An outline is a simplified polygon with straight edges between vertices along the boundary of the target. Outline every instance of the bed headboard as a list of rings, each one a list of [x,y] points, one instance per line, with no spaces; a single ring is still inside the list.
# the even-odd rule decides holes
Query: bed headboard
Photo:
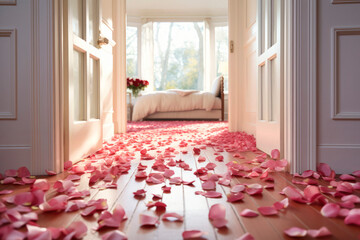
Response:
[[[221,76],[220,85],[220,90],[221,106],[221,121],[224,121],[224,106],[225,108],[224,99],[224,78],[225,77]]]

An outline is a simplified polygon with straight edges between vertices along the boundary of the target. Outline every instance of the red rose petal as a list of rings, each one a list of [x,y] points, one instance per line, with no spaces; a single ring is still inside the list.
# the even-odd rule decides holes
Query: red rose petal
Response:
[[[357,179],[355,177],[348,174],[341,174],[339,178],[344,181],[354,181]]]
[[[203,156],[199,156],[198,161],[198,162],[202,162],[206,161],[206,158]]]
[[[331,171],[332,171],[329,165],[325,163],[319,163],[318,168],[317,166],[317,170],[320,174],[321,175],[325,177],[329,177],[331,175]]]
[[[352,172],[352,176],[353,175],[357,177],[360,177],[360,170],[355,170],[357,171]]]

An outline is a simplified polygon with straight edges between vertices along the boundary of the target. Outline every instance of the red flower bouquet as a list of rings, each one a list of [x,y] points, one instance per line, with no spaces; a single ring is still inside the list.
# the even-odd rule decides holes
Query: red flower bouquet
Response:
[[[137,97],[140,91],[144,90],[149,84],[150,83],[146,80],[142,80],[138,78],[129,78],[128,76],[127,81],[127,88],[131,90],[133,94],[133,96]]]

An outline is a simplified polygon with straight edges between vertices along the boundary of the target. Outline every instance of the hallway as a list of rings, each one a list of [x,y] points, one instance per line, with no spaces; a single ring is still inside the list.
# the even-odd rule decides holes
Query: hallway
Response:
[[[119,229],[130,239],[180,239],[187,236],[192,236],[197,239],[291,239],[291,235],[311,239],[315,236],[328,236],[321,239],[357,239],[360,234],[360,214],[352,209],[360,203],[359,178],[348,175],[341,176],[342,180],[332,181],[331,169],[325,164],[317,172],[307,171],[300,177],[294,177],[284,171],[286,161],[272,160],[257,150],[254,137],[241,132],[229,133],[225,122],[186,122],[172,121],[165,121],[128,123],[128,133],[115,136],[111,142],[106,142],[100,151],[72,166],[68,161],[65,165],[66,171],[58,175],[33,178],[29,177],[25,169],[7,172],[8,176],[0,187],[1,195],[0,210],[1,214],[0,237],[7,240],[16,235],[21,240],[29,230],[29,239],[61,239],[66,238],[103,239],[127,239],[119,232],[111,232]],[[319,232],[306,230],[323,228],[328,228]],[[293,227],[305,229],[301,231],[294,229],[284,232]],[[47,199],[43,204],[43,192]],[[326,202],[340,204],[328,204],[322,207]],[[275,151],[273,157],[278,158]],[[37,225],[43,228],[32,227]]]

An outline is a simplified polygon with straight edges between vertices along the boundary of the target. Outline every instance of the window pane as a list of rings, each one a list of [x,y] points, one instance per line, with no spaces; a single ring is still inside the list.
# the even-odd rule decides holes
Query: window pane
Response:
[[[224,91],[227,92],[228,90],[228,28],[227,26],[224,26],[220,27],[215,27],[215,54],[216,72],[216,76],[223,75],[224,77]]]
[[[127,27],[126,30],[126,51],[127,77],[134,77],[138,76],[138,28],[136,27]]]
[[[89,25],[88,23],[89,30],[88,28],[89,36],[89,42],[96,47],[99,34],[98,32],[99,30],[99,22],[98,18],[99,4],[98,0],[90,0],[89,3]]]
[[[86,120],[85,113],[85,93],[84,72],[84,53],[74,50],[73,53],[74,53],[73,58],[73,76],[74,98],[74,120],[77,121],[81,121]]]
[[[99,71],[99,61],[90,57],[89,74],[89,92],[90,112],[90,119],[98,119],[100,118],[99,109],[99,89],[100,91],[99,84],[99,76],[100,78]]]
[[[153,24],[154,40],[154,86],[156,90],[162,90],[174,88],[185,89],[194,89],[203,90],[203,85],[204,71],[203,73],[204,53],[203,38],[204,24],[199,22],[157,22]]]
[[[83,1],[81,0],[72,0],[70,1],[71,7],[70,5],[72,20],[72,29],[74,34],[82,38],[83,36]]]

